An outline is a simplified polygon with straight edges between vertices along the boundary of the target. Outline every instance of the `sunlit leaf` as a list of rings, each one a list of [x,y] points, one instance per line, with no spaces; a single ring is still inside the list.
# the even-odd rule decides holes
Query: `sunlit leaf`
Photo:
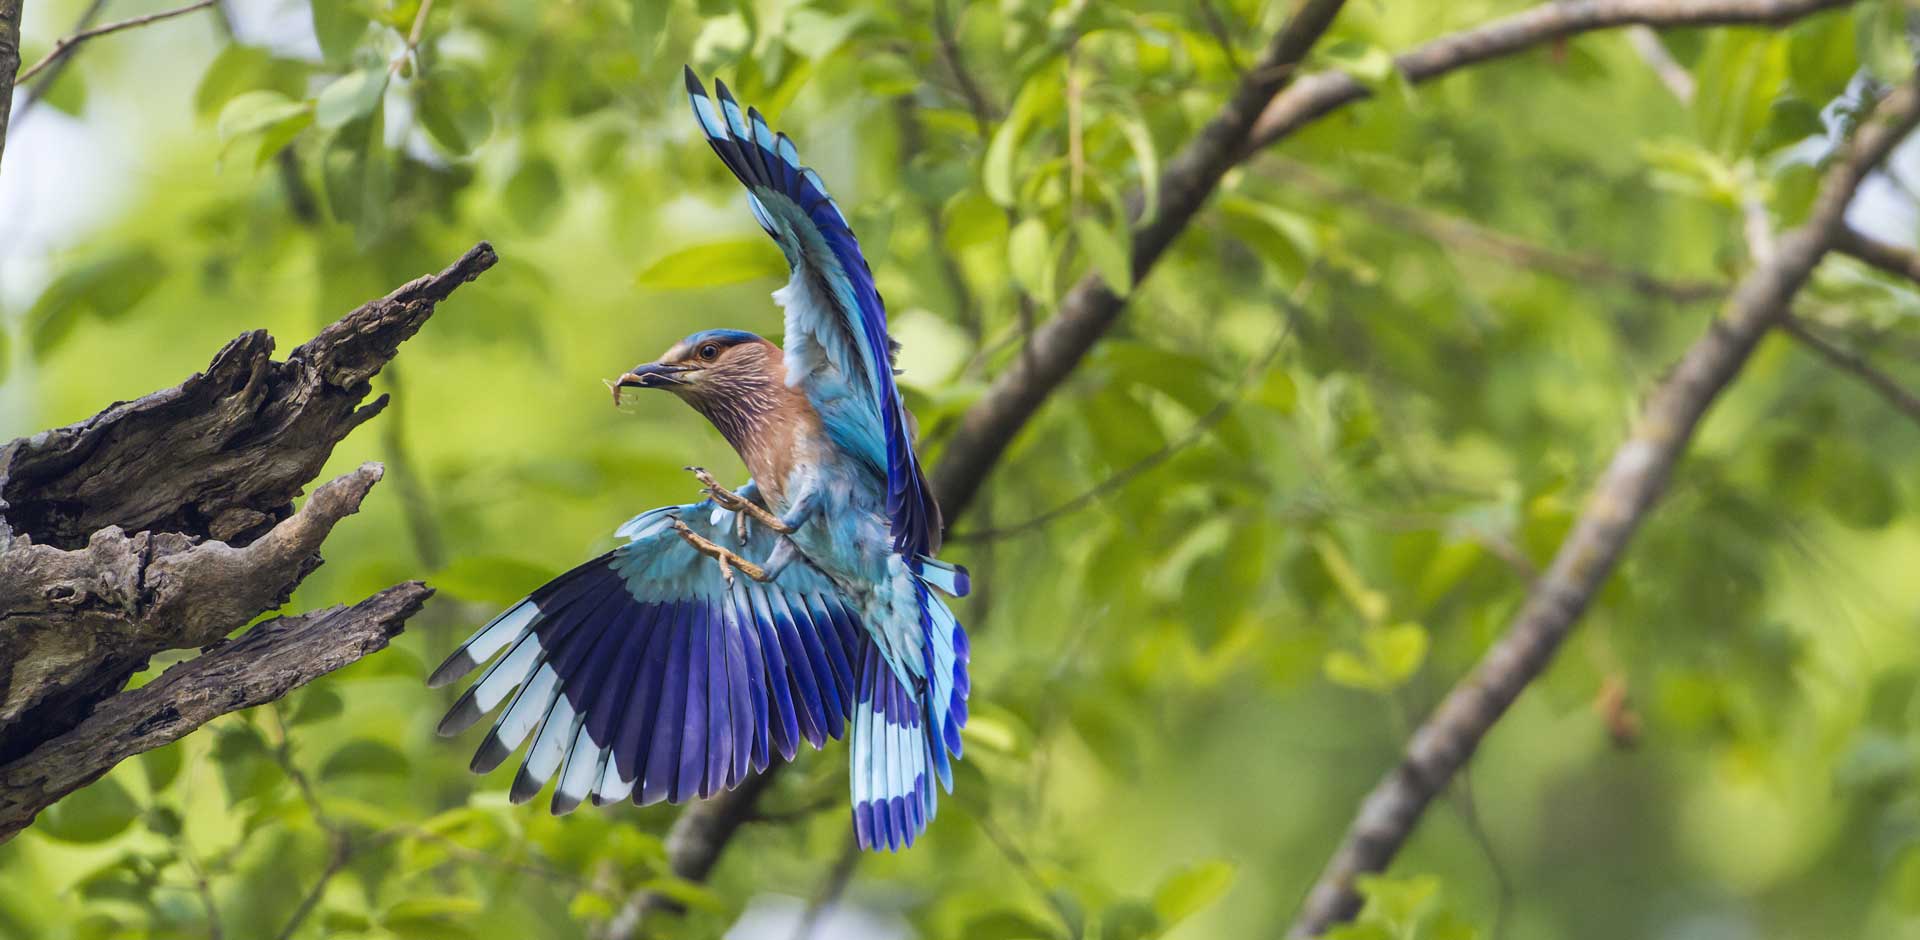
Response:
[[[764,239],[755,238],[715,242],[680,250],[659,258],[640,273],[638,280],[640,286],[663,290],[710,287],[787,275],[788,268],[778,249]]]
[[[1176,924],[1213,904],[1229,890],[1235,878],[1235,865],[1223,860],[1210,860],[1183,869],[1167,877],[1156,890],[1152,906],[1162,921],[1169,925]]]
[[[1132,274],[1128,243],[1124,236],[1089,218],[1075,220],[1074,231],[1079,246],[1111,291],[1124,297],[1132,290]]]
[[[65,797],[41,814],[35,824],[36,832],[64,842],[87,843],[101,842],[125,831],[141,814],[141,807],[118,781],[110,777],[95,782]]]
[[[321,766],[320,775],[322,779],[331,779],[347,775],[362,774],[406,775],[410,762],[405,754],[388,743],[367,739],[350,741],[332,753]]]
[[[334,129],[369,115],[380,101],[385,90],[389,74],[385,68],[369,68],[352,71],[336,79],[322,90],[317,97],[314,106],[316,124],[323,129]]]

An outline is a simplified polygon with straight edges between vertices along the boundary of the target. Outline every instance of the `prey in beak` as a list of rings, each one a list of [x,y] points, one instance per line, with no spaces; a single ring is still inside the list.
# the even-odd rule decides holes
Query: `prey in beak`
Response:
[[[637,366],[614,381],[607,382],[616,406],[621,403],[622,388],[658,388],[686,384],[679,374],[687,370],[686,366],[672,363],[656,362]]]

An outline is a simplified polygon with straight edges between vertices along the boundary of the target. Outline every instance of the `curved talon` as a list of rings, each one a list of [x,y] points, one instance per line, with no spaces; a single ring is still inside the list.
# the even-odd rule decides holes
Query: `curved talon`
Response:
[[[737,569],[756,581],[765,582],[772,580],[773,576],[760,566],[696,533],[677,517],[672,520],[672,527],[696,550],[716,560],[720,567],[723,578],[730,586],[733,582],[733,570]]]
[[[739,514],[740,518],[736,520],[737,533],[744,544],[747,535],[745,518],[749,517],[777,533],[790,535],[795,528],[785,522],[757,502],[726,489],[703,467],[690,466],[683,468],[694,474],[709,496],[717,505]]]

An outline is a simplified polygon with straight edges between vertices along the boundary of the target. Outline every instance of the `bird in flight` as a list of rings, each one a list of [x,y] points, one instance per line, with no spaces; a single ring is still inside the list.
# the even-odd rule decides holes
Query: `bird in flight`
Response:
[[[477,774],[491,771],[531,738],[509,796],[524,803],[554,780],[553,812],[629,798],[642,805],[710,797],[810,745],[850,734],[852,825],[862,848],[895,850],[912,844],[936,814],[936,783],[950,792],[969,690],[967,637],[942,598],[968,593],[966,569],[937,560],[942,518],[913,449],[914,424],[897,387],[885,311],[858,241],[818,174],[801,165],[793,143],[716,81],[712,97],[688,68],[685,82],[695,118],[714,152],[747,189],[750,209],[790,263],[790,281],[772,296],[784,310],[785,349],[749,332],[719,328],[693,334],[612,382],[616,404],[623,389],[668,390],[706,417],[739,454],[752,479],[734,491],[694,467],[707,499],[643,512],[617,530],[627,543],[552,580],[484,626],[449,656],[427,681],[438,688],[493,660],[438,725],[441,735],[456,734],[501,708],[470,766]]]

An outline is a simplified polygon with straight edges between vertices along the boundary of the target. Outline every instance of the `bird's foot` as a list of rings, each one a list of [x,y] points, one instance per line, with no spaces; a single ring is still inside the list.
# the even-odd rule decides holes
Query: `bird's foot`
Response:
[[[790,534],[795,529],[770,511],[753,500],[733,492],[718,483],[716,479],[702,467],[688,467],[713,501],[718,505],[742,517],[740,536],[744,539],[744,518],[750,518],[773,531],[782,534]]]
[[[676,532],[696,550],[716,560],[725,581],[731,586],[735,569],[755,580],[763,582],[770,581],[775,576],[764,568],[717,544],[695,532],[677,517],[672,524]]]

